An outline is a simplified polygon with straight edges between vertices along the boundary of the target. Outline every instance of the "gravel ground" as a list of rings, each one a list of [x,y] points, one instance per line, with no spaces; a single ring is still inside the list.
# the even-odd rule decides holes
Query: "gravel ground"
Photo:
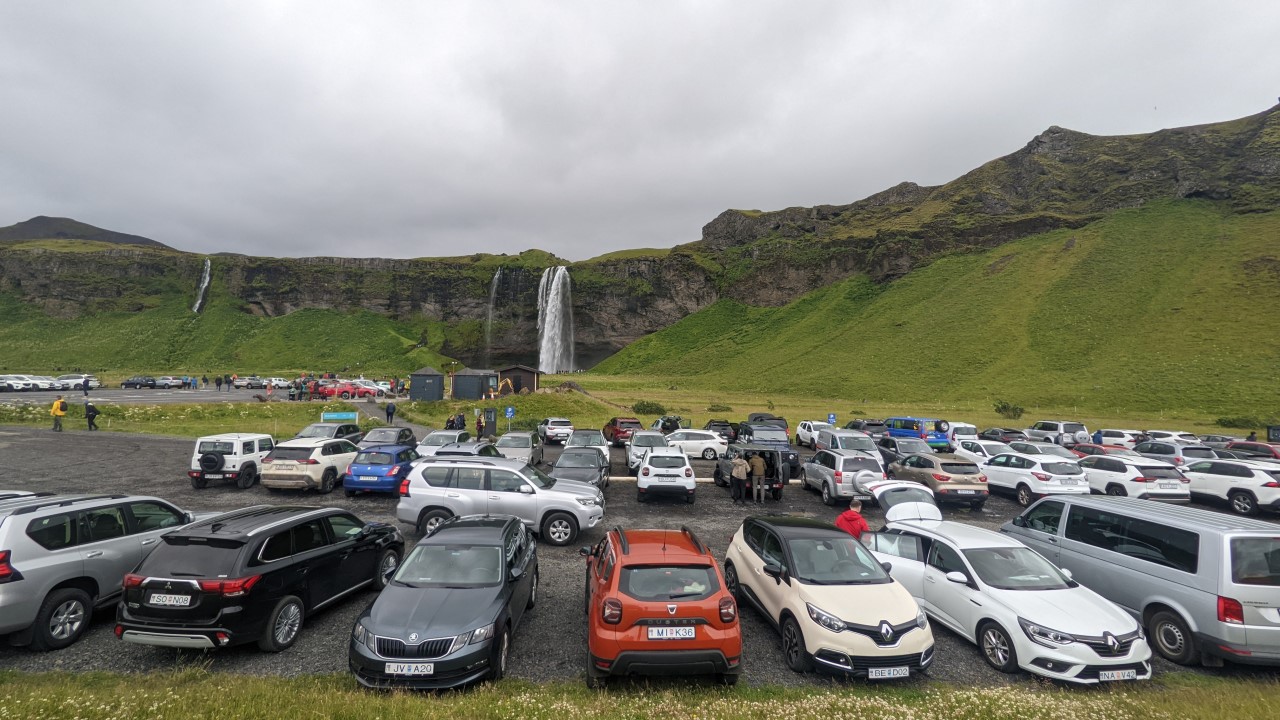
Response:
[[[78,492],[120,492],[160,496],[187,510],[229,510],[253,504],[287,502],[294,498],[269,492],[259,486],[243,491],[228,483],[194,491],[184,474],[192,447],[190,441],[120,433],[69,431],[61,434],[26,428],[0,428],[0,488]],[[346,643],[355,618],[374,595],[367,593],[310,617],[295,647],[281,654],[260,653],[254,645],[212,652],[186,651],[123,644],[112,635],[113,608],[99,612],[89,632],[76,645],[58,652],[42,653],[0,645],[0,669],[128,672],[164,670],[192,664],[232,673],[288,675],[347,672]],[[582,561],[577,547],[597,542],[604,530],[587,531],[569,548],[539,544],[542,584],[539,604],[515,633],[509,675],[533,681],[577,679],[585,663],[585,624],[582,614]],[[606,526],[676,528],[688,524],[721,559],[731,537],[749,510],[730,503],[727,490],[700,483],[696,504],[659,499],[643,505],[636,502],[633,481],[617,479],[607,487]],[[757,685],[826,685],[845,681],[820,674],[798,675],[785,668],[777,633],[751,608],[743,608],[744,682]],[[1035,682],[1029,675],[1003,675],[987,667],[974,646],[935,624],[937,658],[927,676],[962,685],[994,685]],[[298,503],[343,507],[366,519],[395,523],[393,497],[364,495],[349,499],[339,492],[324,496],[308,493],[295,496]],[[767,501],[762,511],[793,513],[832,521],[839,510],[824,506],[816,494],[802,491],[795,480],[779,502]],[[1008,498],[993,497],[982,511],[944,509],[944,517],[994,529],[1017,514],[1018,507]],[[1240,674],[1276,679],[1275,670],[1231,667],[1225,670],[1200,670],[1196,672]],[[710,478],[711,463],[698,460],[693,463],[700,478]],[[865,513],[872,528],[880,526],[883,515],[874,507]],[[411,527],[401,526],[409,543],[419,539]],[[620,450],[613,450],[616,469],[624,467]],[[1157,659],[1157,673],[1176,667]],[[559,453],[549,447],[548,462]]]

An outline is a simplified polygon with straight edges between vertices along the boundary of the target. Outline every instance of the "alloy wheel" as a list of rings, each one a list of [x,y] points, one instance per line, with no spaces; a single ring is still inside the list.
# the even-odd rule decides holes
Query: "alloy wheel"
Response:
[[[50,633],[56,640],[65,640],[72,637],[79,631],[85,620],[85,607],[79,600],[73,599],[65,602],[58,606],[52,614],[50,624]]]

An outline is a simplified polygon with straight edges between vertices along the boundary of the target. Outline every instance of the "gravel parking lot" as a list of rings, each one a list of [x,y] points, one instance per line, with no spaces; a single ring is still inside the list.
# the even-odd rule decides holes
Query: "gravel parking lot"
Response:
[[[53,432],[13,427],[0,429],[0,488],[77,492],[146,494],[162,497],[187,510],[229,510],[254,504],[291,502],[348,508],[363,519],[394,523],[395,497],[271,493],[259,486],[239,491],[231,483],[194,491],[185,475],[192,447],[191,441],[119,433]],[[172,669],[185,664],[202,664],[216,670],[235,673],[288,675],[347,672],[346,644],[354,619],[373,596],[366,593],[309,618],[299,641],[289,651],[276,655],[261,653],[252,645],[228,650],[204,652],[126,645],[112,635],[113,610],[100,611],[86,637],[70,648],[48,654],[0,645],[0,667],[33,671],[50,670],[135,672]],[[533,681],[570,680],[580,677],[585,663],[585,627],[582,604],[583,561],[577,547],[594,543],[603,533],[598,529],[587,532],[570,548],[540,544],[541,602],[515,634],[509,675]],[[637,504],[633,480],[614,480],[606,490],[608,526],[674,528],[687,525],[722,558],[727,542],[750,510],[731,504],[727,490],[700,483],[696,504],[663,500]],[[785,667],[777,634],[756,612],[743,608],[744,681],[751,684],[820,685],[843,681],[825,675],[796,675]],[[991,685],[1034,682],[1029,675],[1003,675],[988,668],[974,646],[934,624],[938,655],[928,677],[953,683]],[[795,480],[779,502],[767,501],[759,511],[793,513],[832,521],[839,509],[825,507],[816,494],[802,491]],[[945,508],[944,517],[995,529],[1018,513],[1013,500],[994,496],[981,512]],[[1230,667],[1198,672],[1239,674],[1276,678],[1276,670]],[[872,528],[881,526],[882,514],[875,507],[864,512]],[[698,477],[710,477],[711,462],[695,461]],[[408,543],[419,539],[411,527],[401,525]],[[1175,666],[1157,659],[1156,673],[1173,670]],[[620,450],[613,450],[615,469],[624,467]],[[559,452],[549,447],[548,462]]]

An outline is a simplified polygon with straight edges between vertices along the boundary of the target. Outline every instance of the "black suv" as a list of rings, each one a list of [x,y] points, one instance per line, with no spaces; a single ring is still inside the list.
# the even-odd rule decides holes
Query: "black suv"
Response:
[[[878,438],[884,436],[888,431],[886,424],[882,420],[872,419],[856,419],[848,421],[843,428],[861,431],[874,438]]]
[[[733,425],[728,420],[722,419],[712,419],[707,421],[703,429],[708,431],[715,432],[730,442],[734,442],[736,438],[736,430]]]
[[[151,376],[134,376],[124,380],[121,384],[121,388],[143,388],[154,389],[158,386],[155,378]]]
[[[802,464],[798,452],[793,449],[786,431],[778,425],[768,421],[742,423],[739,427],[735,441],[736,444],[752,444],[777,450],[782,452],[782,460],[790,467],[783,480],[799,477]]]
[[[293,645],[307,616],[366,586],[381,590],[403,554],[404,540],[395,526],[364,521],[338,508],[262,505],[222,514],[166,534],[134,572],[124,577],[124,596],[118,610],[115,634],[124,640],[138,644],[188,648],[223,647],[256,641],[261,649],[277,653]]]

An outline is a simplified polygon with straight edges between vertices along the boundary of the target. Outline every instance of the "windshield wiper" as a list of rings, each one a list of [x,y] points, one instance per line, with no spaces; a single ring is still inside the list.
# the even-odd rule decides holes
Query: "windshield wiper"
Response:
[[[667,598],[672,600],[684,598],[693,597],[705,594],[705,591],[698,591],[696,592],[689,592],[670,594]]]

